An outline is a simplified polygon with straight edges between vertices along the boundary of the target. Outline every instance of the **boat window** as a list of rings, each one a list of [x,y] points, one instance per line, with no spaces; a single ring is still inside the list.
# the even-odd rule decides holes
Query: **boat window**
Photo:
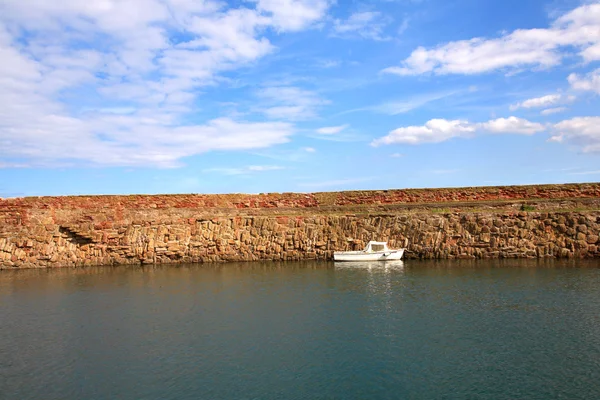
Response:
[[[379,252],[384,251],[384,245],[380,244],[372,244],[371,249],[375,252]]]

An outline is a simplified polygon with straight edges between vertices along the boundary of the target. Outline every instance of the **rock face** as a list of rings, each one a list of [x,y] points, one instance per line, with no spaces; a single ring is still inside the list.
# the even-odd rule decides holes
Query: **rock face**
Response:
[[[600,257],[600,184],[391,191],[323,193],[314,194],[122,196],[51,197],[0,200],[0,268],[51,267],[116,264],[172,263],[221,261],[331,259],[333,251],[360,249],[370,240],[388,240],[390,247],[406,247],[407,258],[495,258]]]

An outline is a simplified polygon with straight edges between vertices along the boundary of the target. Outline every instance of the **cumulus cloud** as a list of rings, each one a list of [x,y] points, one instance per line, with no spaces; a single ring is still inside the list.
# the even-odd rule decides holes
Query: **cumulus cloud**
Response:
[[[569,75],[568,80],[572,88],[577,90],[588,91],[593,91],[600,94],[600,69],[595,69],[597,70],[591,72],[584,76],[573,73],[574,74]]]
[[[510,110],[515,110],[521,108],[529,109],[532,108],[542,108],[547,107],[558,104],[563,104],[572,102],[575,100],[575,96],[566,95],[560,94],[553,94],[540,97],[534,98],[529,99],[524,101],[510,106]]]
[[[2,151],[2,165],[73,164],[177,166],[182,158],[213,150],[234,150],[263,148],[286,142],[295,130],[291,124],[283,122],[256,122],[214,117],[206,121],[190,122],[188,115],[198,109],[195,103],[200,88],[219,83],[222,73],[249,65],[273,51],[274,47],[267,37],[268,32],[298,31],[309,27],[324,16],[330,4],[325,0],[256,1],[232,8],[219,1],[165,0],[42,1],[30,0],[5,0],[0,3],[0,82],[0,147]],[[275,103],[267,116],[310,114],[310,95],[295,105],[301,109],[277,109]]]
[[[435,119],[428,121],[424,126],[414,126],[402,127],[391,131],[388,135],[373,141],[370,145],[375,146],[394,144],[408,144],[439,143],[457,137],[471,137],[480,131],[499,134],[519,134],[530,135],[545,130],[544,125],[515,117],[500,118],[483,123],[474,123],[464,120],[455,120]]]
[[[323,135],[331,135],[338,134],[350,126],[346,124],[346,125],[323,127],[316,130],[317,133]]]
[[[578,117],[571,119],[562,121],[552,126],[555,133],[549,140],[555,142],[570,144],[580,148],[585,153],[600,153],[600,117]]]
[[[588,4],[577,8],[555,20],[549,28],[535,29],[519,29],[496,38],[475,38],[447,43],[431,49],[419,47],[399,66],[395,66],[384,69],[383,72],[401,75],[416,75],[431,73],[440,75],[449,74],[478,74],[503,69],[526,68],[546,68],[559,65],[567,53],[566,48],[575,47],[583,60],[587,62],[600,59],[600,4]]]
[[[542,131],[546,128],[542,124],[528,121],[524,119],[512,116],[508,118],[500,118],[479,124],[477,126],[486,131],[493,133],[505,133],[531,135]]]
[[[477,129],[467,121],[459,120],[432,119],[422,126],[415,126],[403,127],[393,130],[386,136],[372,142],[372,146],[386,145],[399,143],[410,144],[437,143],[445,141],[455,137],[468,136],[472,135]]]
[[[333,31],[334,36],[345,37],[360,37],[365,39],[380,40],[389,40],[389,37],[385,36],[384,33],[385,28],[390,22],[389,18],[378,12],[369,11],[371,12],[358,12],[351,15],[345,20],[336,19],[334,22]]]
[[[465,138],[474,137],[477,133],[498,134],[514,134],[531,135],[546,131],[550,133],[549,141],[566,144],[579,149],[585,153],[600,153],[600,117],[578,117],[562,121],[552,125],[546,125],[515,117],[500,118],[481,123],[474,123],[464,120],[433,119],[421,126],[414,126],[402,127],[391,131],[388,135],[372,141],[371,145],[375,147],[382,145],[399,144],[406,144],[415,145],[427,143],[439,143],[457,137]]]

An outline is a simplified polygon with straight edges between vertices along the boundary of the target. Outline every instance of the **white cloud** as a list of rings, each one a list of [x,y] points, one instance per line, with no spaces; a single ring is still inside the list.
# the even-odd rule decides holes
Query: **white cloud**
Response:
[[[372,142],[372,146],[386,145],[398,143],[410,144],[433,143],[439,143],[450,139],[454,137],[469,136],[475,132],[475,127],[467,121],[457,120],[432,119],[423,126],[412,126],[399,128],[392,131],[386,136]]]
[[[50,165],[53,160],[64,160],[103,165],[145,165],[161,167],[173,167],[178,165],[181,158],[214,150],[244,150],[264,148],[288,142],[294,130],[290,124],[279,122],[265,122],[261,123],[237,121],[224,118],[212,120],[203,125],[193,125],[171,126],[161,120],[162,116],[145,115],[140,113],[132,116],[111,116],[91,115],[84,119],[41,113],[37,110],[32,110],[35,114],[24,112],[20,115],[28,120],[19,122],[17,130],[13,128],[0,129],[0,141],[4,155],[24,159],[30,159],[33,164]]]
[[[380,113],[390,115],[396,115],[405,113],[421,107],[429,103],[456,95],[462,91],[459,90],[453,91],[430,93],[414,96],[408,99],[389,101],[375,106],[364,108],[358,110],[371,110]]]
[[[260,166],[252,165],[254,166],[249,166],[246,168],[250,171],[257,172],[267,171],[280,170],[285,168],[278,166]]]
[[[18,163],[8,162],[0,162],[0,169],[5,168],[28,168],[31,167],[27,164]]]
[[[345,20],[335,19],[333,28],[334,36],[345,37],[355,37],[357,36],[365,39],[380,40],[389,40],[389,38],[384,35],[385,28],[391,20],[379,12],[356,12],[351,15]]]
[[[572,88],[578,90],[589,91],[593,91],[600,94],[600,69],[596,69],[596,70],[589,73],[585,76],[574,74],[569,75],[568,80]]]
[[[407,144],[414,145],[426,143],[437,143],[458,137],[468,138],[473,137],[476,133],[501,134],[514,134],[531,135],[546,131],[552,132],[552,136],[548,140],[552,142],[564,143],[579,148],[585,153],[600,153],[600,117],[579,117],[562,121],[553,125],[546,125],[515,117],[496,119],[481,123],[474,123],[464,120],[454,120],[436,119],[428,121],[425,125],[403,127],[393,130],[386,136],[372,141],[371,145],[376,147],[381,145],[398,144]]]
[[[510,106],[510,110],[515,110],[520,108],[524,108],[528,109],[533,108],[539,108],[548,107],[553,105],[573,102],[576,98],[574,96],[558,94],[553,94],[535,98],[529,99],[519,103]]]
[[[390,100],[379,104],[346,110],[336,114],[336,116],[365,111],[370,111],[382,114],[391,115],[397,115],[409,112],[439,100],[451,97],[461,93],[478,91],[476,87],[472,86],[466,90],[453,90],[442,92],[436,92],[419,94],[403,99]]]
[[[330,2],[323,0],[259,0],[254,8],[228,8],[225,3],[209,0],[121,0],[77,1],[7,0],[0,2],[0,129],[3,165],[75,164],[177,166],[180,159],[213,150],[234,150],[263,148],[286,142],[294,131],[293,125],[281,122],[250,122],[219,117],[196,123],[186,122],[188,113],[196,110],[195,100],[201,87],[219,83],[222,72],[234,70],[257,61],[275,49],[265,34],[270,30],[295,31],[308,27],[324,17]],[[313,113],[316,106],[324,103],[317,95],[295,92],[302,95],[298,101],[272,105],[266,114],[271,117],[293,119]]]
[[[274,26],[281,31],[296,31],[304,29],[323,18],[327,10],[331,4],[331,0],[254,0],[257,4],[257,8],[269,15]]]
[[[515,108],[537,108],[546,107],[557,103],[561,99],[561,95],[557,94],[552,95],[548,95],[541,97],[529,99],[522,102],[516,105]]]
[[[545,116],[563,112],[567,110],[567,108],[565,107],[555,107],[557,108],[552,108],[546,109],[540,112],[540,114]]]
[[[544,125],[512,116],[508,118],[500,118],[486,122],[487,123],[477,124],[477,127],[486,131],[493,133],[505,133],[518,134],[531,135],[545,130]]]
[[[316,65],[320,68],[328,69],[337,67],[341,65],[341,61],[337,60],[324,59],[322,60],[317,60]]]
[[[323,99],[315,92],[297,87],[291,86],[273,86],[260,89],[257,93],[258,97],[263,100],[259,111],[263,112],[266,116],[273,119],[292,120],[304,120],[312,118],[317,115],[317,109],[321,106],[329,103],[329,101]]]
[[[311,147],[299,147],[301,148],[292,149],[270,148],[268,149],[255,151],[251,152],[251,154],[262,157],[286,163],[295,162],[304,162],[310,159],[310,154],[315,152],[318,150]]]
[[[595,44],[585,49],[582,53],[583,58],[588,61],[595,61],[600,60],[600,44]]]
[[[401,23],[397,30],[397,34],[400,35],[402,35],[409,27],[410,18],[404,18]]]
[[[419,47],[399,66],[385,68],[383,72],[401,75],[417,75],[427,73],[442,74],[478,74],[506,68],[547,68],[560,64],[567,53],[566,48],[572,46],[576,48],[583,60],[588,62],[600,59],[600,4],[588,4],[575,9],[554,21],[548,29],[520,29],[493,39],[479,38],[450,42],[431,49]]]
[[[373,146],[396,144],[406,144],[439,143],[457,137],[472,137],[476,132],[481,131],[492,133],[521,134],[529,135],[546,130],[542,124],[532,122],[516,117],[510,117],[508,118],[500,118],[483,123],[474,123],[464,120],[455,120],[435,119],[428,121],[424,126],[411,126],[398,128],[390,132],[387,136],[375,140],[370,144]]]
[[[341,132],[349,127],[350,126],[346,124],[346,125],[335,126],[327,127],[323,127],[316,130],[317,133],[323,135],[332,135],[337,134]]]
[[[227,175],[245,175],[259,172],[263,172],[280,170],[284,169],[284,167],[272,165],[252,165],[248,166],[235,168],[226,167],[220,168],[221,167],[211,168],[203,170],[204,173],[217,173]]]
[[[548,140],[555,142],[570,144],[580,148],[585,153],[600,153],[600,117],[579,117],[562,121],[554,125],[553,130],[557,133]]]

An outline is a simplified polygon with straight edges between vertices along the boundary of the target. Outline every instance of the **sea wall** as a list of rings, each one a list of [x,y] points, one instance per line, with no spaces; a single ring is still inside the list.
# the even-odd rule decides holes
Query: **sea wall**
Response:
[[[600,184],[508,187],[504,188],[475,188],[398,191],[347,192],[304,194],[224,195],[119,196],[44,197],[0,200],[0,268],[51,267],[94,265],[172,263],[222,261],[331,259],[333,251],[362,248],[369,240],[387,240],[391,247],[406,247],[406,258],[530,258],[553,257],[600,257]]]
[[[166,209],[181,208],[202,210],[227,209],[252,209],[321,208],[329,206],[392,204],[417,204],[482,201],[542,200],[565,199],[600,198],[600,184],[593,183],[583,184],[543,185],[422,189],[329,192],[315,193],[288,193],[207,195],[195,194],[160,195],[120,195],[37,197],[30,197],[10,199],[0,199],[0,218],[12,211],[14,216],[20,213],[21,218],[27,218],[27,211],[50,209],[63,210],[67,209],[78,210],[121,209],[125,210],[142,209]]]

